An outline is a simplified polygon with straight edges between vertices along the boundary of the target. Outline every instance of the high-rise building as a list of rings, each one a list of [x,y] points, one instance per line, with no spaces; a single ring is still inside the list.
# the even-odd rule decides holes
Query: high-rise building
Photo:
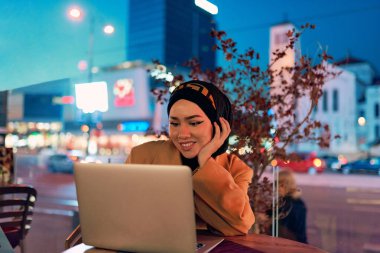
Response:
[[[193,0],[152,0],[148,1],[134,0],[130,0],[129,26],[127,53],[127,60],[142,60],[148,62],[154,60],[158,60],[162,63],[168,66],[182,66],[183,63],[193,57],[197,57],[204,68],[215,68],[215,53],[212,48],[216,41],[210,35],[211,30],[215,25],[211,14],[196,6]]]

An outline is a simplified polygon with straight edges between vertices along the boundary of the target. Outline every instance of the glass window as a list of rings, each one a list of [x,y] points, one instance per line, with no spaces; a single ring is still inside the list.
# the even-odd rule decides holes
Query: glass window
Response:
[[[374,113],[376,118],[379,118],[379,111],[380,107],[379,109],[379,103],[375,103],[374,109]]]
[[[318,103],[314,106],[313,111],[315,113],[319,112],[318,111]]]
[[[324,92],[323,90],[322,103],[323,111],[326,112],[328,111],[328,94],[326,90]]]
[[[339,100],[338,91],[339,90],[335,89],[333,91],[333,111],[336,112],[339,110]]]

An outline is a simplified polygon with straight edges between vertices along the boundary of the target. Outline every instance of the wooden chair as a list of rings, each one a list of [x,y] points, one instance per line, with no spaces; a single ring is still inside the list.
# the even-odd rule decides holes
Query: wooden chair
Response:
[[[22,253],[24,252],[24,240],[31,226],[34,205],[37,197],[37,193],[36,189],[31,186],[26,185],[12,184],[8,184],[6,185],[0,186],[0,225],[8,239],[10,243],[13,248],[19,246]]]
[[[65,248],[66,250],[72,247],[81,243],[82,243],[81,230],[80,225],[78,225],[70,234],[66,239],[65,242]]]

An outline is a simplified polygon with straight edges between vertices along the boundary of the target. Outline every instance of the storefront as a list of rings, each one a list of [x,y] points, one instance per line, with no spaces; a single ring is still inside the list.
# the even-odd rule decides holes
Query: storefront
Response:
[[[10,92],[8,108],[13,108],[9,112],[6,142],[6,147],[13,147],[26,152],[36,152],[47,147],[57,150],[81,150],[93,155],[127,155],[133,146],[156,138],[155,134],[147,135],[161,129],[167,125],[167,117],[161,105],[157,103],[151,91],[152,85],[152,79],[144,66],[131,66],[127,68],[105,69],[93,75],[93,83],[85,85],[85,80],[78,78],[67,79],[35,85]],[[79,93],[78,87],[86,87]],[[87,110],[93,106],[94,110]],[[100,88],[95,85],[100,84]]]

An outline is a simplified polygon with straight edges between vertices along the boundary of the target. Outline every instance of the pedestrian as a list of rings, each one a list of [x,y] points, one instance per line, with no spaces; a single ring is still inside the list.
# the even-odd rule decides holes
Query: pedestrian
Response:
[[[307,243],[306,222],[307,213],[307,209],[305,204],[301,197],[301,192],[297,185],[295,179],[294,174],[291,170],[284,169],[279,172],[279,195],[282,199],[282,206],[280,210],[281,216],[285,216],[279,219],[279,237],[281,237],[297,241],[304,243]]]
[[[149,142],[140,145],[133,148],[126,162],[131,163],[181,165],[187,165],[193,172],[193,183],[195,211],[197,219],[197,228],[203,228],[220,235],[229,236],[247,234],[255,220],[254,215],[250,206],[247,191],[253,175],[253,170],[235,155],[226,153],[233,117],[231,104],[227,96],[221,91],[214,84],[197,80],[193,80],[181,84],[173,91],[168,102],[167,111],[169,118],[169,139]]]

